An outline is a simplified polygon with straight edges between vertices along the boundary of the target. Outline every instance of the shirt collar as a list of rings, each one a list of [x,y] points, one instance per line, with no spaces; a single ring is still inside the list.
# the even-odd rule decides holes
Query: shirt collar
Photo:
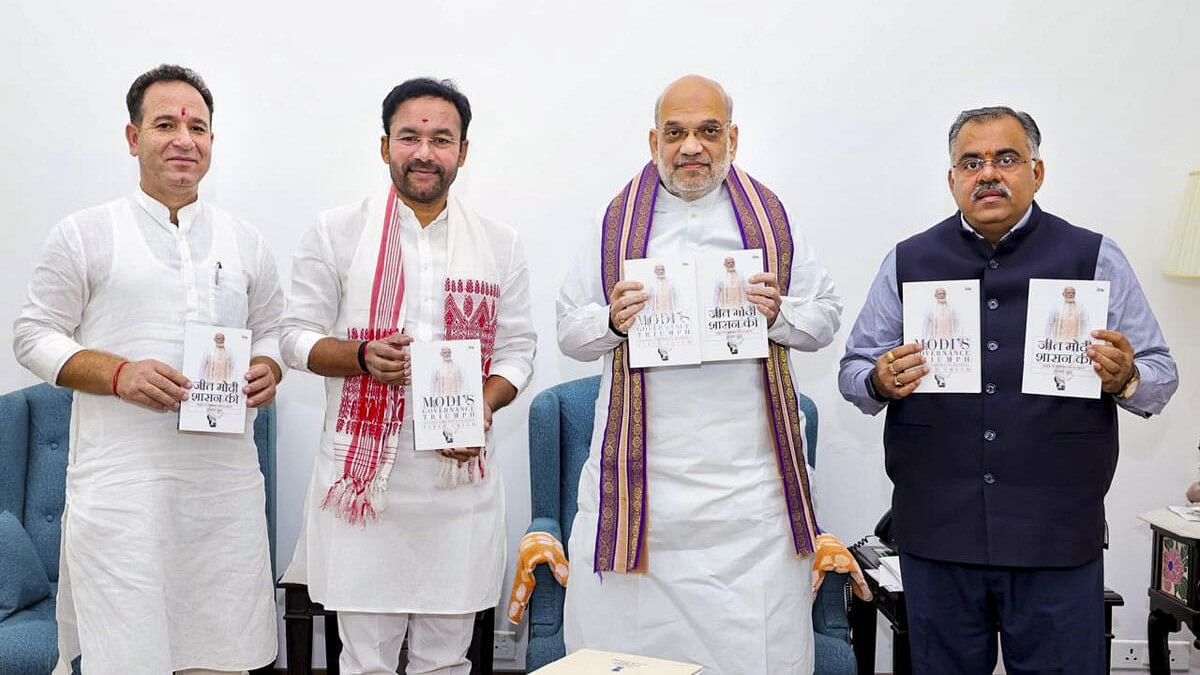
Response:
[[[175,224],[171,222],[170,211],[168,207],[147,194],[140,187],[135,193],[136,200],[146,213],[161,225],[170,229],[176,229]],[[185,233],[191,226],[201,209],[201,200],[197,200],[179,209],[177,215],[179,222],[178,230]]]
[[[1026,225],[1031,217],[1033,207],[1032,203],[1021,219],[1007,232],[1002,237],[1000,241],[1003,241],[1015,232]],[[966,220],[960,209],[960,221],[964,230],[972,234],[978,239],[984,239]]]

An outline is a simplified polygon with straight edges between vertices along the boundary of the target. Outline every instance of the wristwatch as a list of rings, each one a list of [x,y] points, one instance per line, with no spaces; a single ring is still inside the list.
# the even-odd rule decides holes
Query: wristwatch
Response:
[[[1129,398],[1134,395],[1140,383],[1140,374],[1136,365],[1135,365],[1129,379],[1120,392],[1115,395],[1116,398],[1124,400]]]

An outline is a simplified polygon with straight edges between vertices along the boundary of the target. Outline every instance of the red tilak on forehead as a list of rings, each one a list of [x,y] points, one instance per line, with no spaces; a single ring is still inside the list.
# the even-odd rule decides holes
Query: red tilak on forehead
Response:
[[[185,118],[187,117],[187,110],[184,106],[181,110],[181,116]]]
[[[430,120],[423,118],[422,121],[422,123],[426,123]]]

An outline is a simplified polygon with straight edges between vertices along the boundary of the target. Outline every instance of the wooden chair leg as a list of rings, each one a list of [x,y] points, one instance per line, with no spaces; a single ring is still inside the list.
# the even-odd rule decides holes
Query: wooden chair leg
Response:
[[[326,671],[328,675],[340,675],[340,664],[339,660],[342,647],[338,625],[337,614],[333,611],[326,611],[324,619],[325,631],[326,663]]]

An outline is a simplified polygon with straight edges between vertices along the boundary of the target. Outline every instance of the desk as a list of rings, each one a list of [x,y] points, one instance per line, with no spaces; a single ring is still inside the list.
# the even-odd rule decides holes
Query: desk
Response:
[[[881,614],[888,620],[893,636],[893,657],[892,672],[896,675],[911,675],[912,671],[905,605],[903,591],[891,591],[884,589],[870,574],[863,574],[874,596],[874,601],[866,602],[853,595],[849,615],[853,645],[859,674],[874,673],[877,614]],[[872,535],[849,549],[864,571],[878,568],[877,558],[880,554],[889,555],[894,553]],[[1106,671],[1111,652],[1112,632],[1112,608],[1125,604],[1121,595],[1105,587]]]
[[[1165,508],[1139,515],[1140,519],[1150,524],[1153,536],[1151,581],[1149,588],[1149,613],[1147,627],[1149,664],[1152,675],[1166,675],[1169,671],[1169,635],[1187,625],[1194,635],[1200,635],[1200,601],[1196,581],[1200,567],[1200,523],[1189,522]],[[1194,643],[1200,648],[1200,638]]]

